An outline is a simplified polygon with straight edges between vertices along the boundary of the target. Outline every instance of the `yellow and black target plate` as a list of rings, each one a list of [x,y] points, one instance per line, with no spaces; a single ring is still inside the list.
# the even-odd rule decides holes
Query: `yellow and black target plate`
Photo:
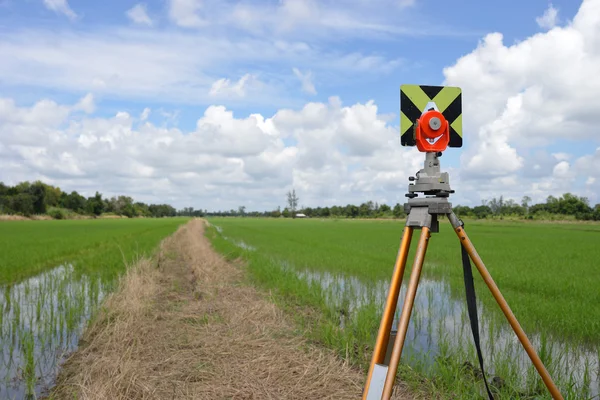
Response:
[[[450,134],[449,147],[462,147],[462,92],[459,87],[443,86],[411,85],[401,85],[400,92],[400,106],[401,116],[400,120],[401,146],[415,146],[414,126],[417,119],[427,110],[431,108],[441,112],[450,124]]]

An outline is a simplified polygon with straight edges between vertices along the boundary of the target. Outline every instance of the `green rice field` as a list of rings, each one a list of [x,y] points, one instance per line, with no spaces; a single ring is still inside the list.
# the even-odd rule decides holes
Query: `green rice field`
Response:
[[[140,257],[150,254],[163,238],[174,232],[188,218],[167,218],[163,219],[112,219],[44,221],[0,221],[0,347],[2,351],[0,361],[0,399],[36,398],[52,384],[64,356],[75,349],[80,335],[86,324],[100,305],[104,296],[112,291],[126,267]]]
[[[207,234],[216,249],[231,259],[245,258],[253,282],[270,291],[280,303],[295,315],[302,332],[314,340],[336,350],[367,370],[405,221],[364,221],[354,220],[213,218]],[[544,223],[466,221],[465,229],[497,284],[566,399],[598,398],[600,371],[600,225]],[[432,234],[402,357],[398,377],[420,390],[450,398],[477,398],[483,395],[484,387],[474,371],[478,363],[467,316],[459,241],[448,222],[440,222],[440,232]],[[474,266],[481,339],[486,372],[498,399],[532,399],[551,398],[532,364]],[[414,251],[420,232],[415,230],[397,312],[401,309]]]

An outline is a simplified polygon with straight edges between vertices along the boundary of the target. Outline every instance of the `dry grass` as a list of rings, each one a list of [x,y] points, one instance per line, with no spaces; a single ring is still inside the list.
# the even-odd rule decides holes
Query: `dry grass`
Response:
[[[361,397],[365,374],[352,368],[329,351],[309,344],[294,332],[294,327],[281,310],[255,289],[241,283],[243,270],[226,262],[214,252],[205,238],[203,221],[195,220],[183,226],[172,236],[162,242],[157,261],[142,260],[129,270],[119,290],[106,301],[104,309],[86,332],[80,348],[65,364],[50,398],[107,399],[187,399],[355,399]]]
[[[0,221],[19,220],[27,220],[30,219],[19,215],[11,215],[3,214],[1,215],[0,216]]]

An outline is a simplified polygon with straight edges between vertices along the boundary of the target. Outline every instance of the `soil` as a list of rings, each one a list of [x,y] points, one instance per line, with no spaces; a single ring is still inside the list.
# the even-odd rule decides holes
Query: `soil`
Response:
[[[205,221],[196,219],[183,226],[174,234],[162,242],[158,255],[152,260],[141,260],[129,268],[118,290],[108,297],[102,309],[84,333],[79,348],[66,362],[49,397],[59,399],[282,399],[360,399],[366,374],[350,366],[329,350],[307,342],[296,330],[293,321],[269,299],[268,295],[245,283],[243,267],[227,262],[213,250],[204,234]],[[398,386],[393,399],[409,398],[406,390]]]

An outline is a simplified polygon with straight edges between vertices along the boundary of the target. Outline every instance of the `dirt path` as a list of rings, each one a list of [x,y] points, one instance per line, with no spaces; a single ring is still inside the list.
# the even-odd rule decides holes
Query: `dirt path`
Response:
[[[226,262],[214,252],[204,235],[204,222],[194,219],[162,243],[158,263],[143,260],[131,268],[120,289],[109,298],[103,311],[84,335],[80,348],[65,364],[50,398],[107,399],[133,398],[140,399],[356,399],[361,397],[364,375],[345,364],[331,352],[308,344],[294,333],[293,325],[278,308],[257,290],[242,283],[242,270]]]

